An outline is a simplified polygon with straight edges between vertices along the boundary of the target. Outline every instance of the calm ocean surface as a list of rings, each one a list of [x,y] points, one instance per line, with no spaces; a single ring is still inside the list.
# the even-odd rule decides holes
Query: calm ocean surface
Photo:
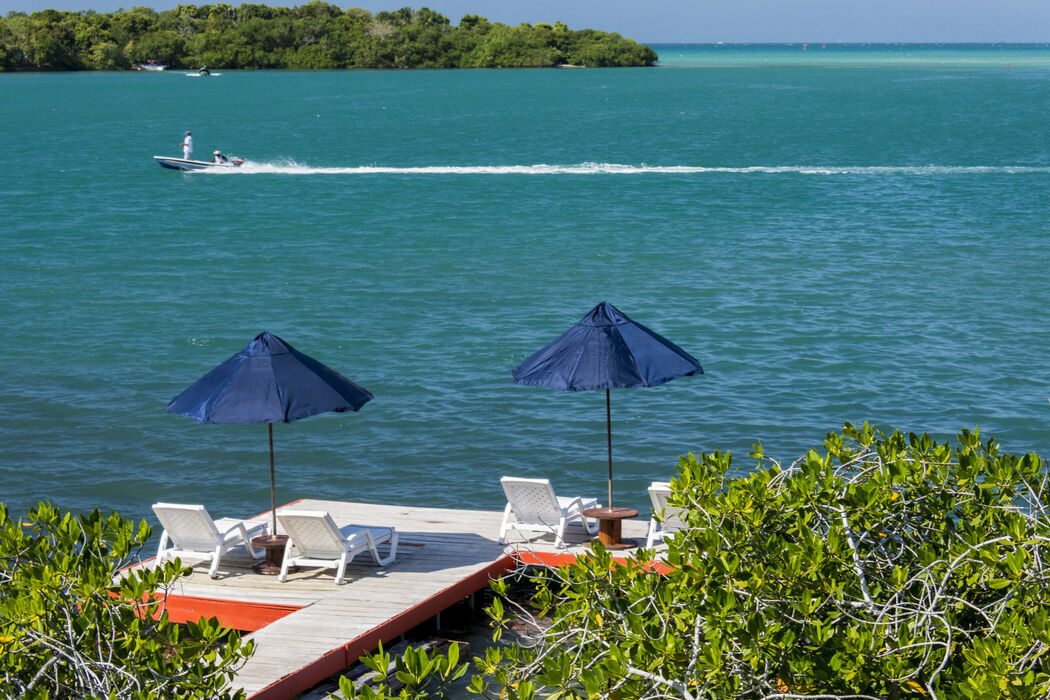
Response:
[[[16,511],[47,498],[74,511],[99,506],[143,518],[154,501],[204,502],[215,515],[254,515],[269,507],[266,432],[264,426],[204,426],[163,412],[170,398],[266,329],[370,389],[377,397],[357,414],[323,415],[275,428],[278,503],[309,497],[498,510],[502,474],[551,477],[558,493],[604,494],[604,398],[601,392],[563,393],[511,384],[510,370],[605,299],[698,357],[707,373],[652,388],[612,392],[617,504],[646,508],[645,485],[672,476],[679,454],[729,449],[743,473],[751,444],[761,440],[768,453],[789,462],[848,420],[950,436],[975,425],[1014,452],[1050,453],[1050,217],[1050,49],[1046,46],[656,46],[662,65],[651,69],[356,72],[227,72],[216,78],[187,78],[183,73],[0,75],[3,171],[0,177],[0,495]],[[236,172],[184,174],[159,168],[152,155],[178,155],[183,130],[192,128],[199,158],[219,147],[250,162]]]

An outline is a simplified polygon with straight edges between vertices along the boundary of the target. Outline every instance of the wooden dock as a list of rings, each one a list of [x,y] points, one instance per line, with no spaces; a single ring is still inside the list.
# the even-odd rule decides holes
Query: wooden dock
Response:
[[[353,664],[363,654],[375,649],[380,640],[385,644],[488,585],[489,581],[516,566],[517,556],[533,564],[561,564],[584,551],[589,538],[581,528],[569,530],[565,549],[555,549],[552,534],[510,532],[506,546],[496,542],[503,512],[424,508],[321,500],[302,500],[290,505],[299,510],[329,511],[336,523],[397,527],[400,542],[396,561],[385,567],[376,567],[368,556],[358,556],[347,569],[346,582],[335,586],[333,569],[305,568],[281,583],[274,577],[254,573],[247,553],[235,551],[224,557],[216,579],[209,578],[206,565],[195,566],[192,576],[180,580],[169,594],[167,609],[176,622],[214,616],[227,625],[249,631],[257,649],[233,681],[255,700],[289,699]],[[623,523],[624,536],[645,542],[646,518]],[[269,512],[251,519],[266,522]]]

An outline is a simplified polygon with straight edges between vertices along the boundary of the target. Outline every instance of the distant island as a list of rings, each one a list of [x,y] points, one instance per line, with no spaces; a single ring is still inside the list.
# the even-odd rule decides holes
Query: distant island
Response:
[[[315,0],[293,9],[254,4],[179,5],[176,9],[159,12],[143,7],[109,13],[45,10],[29,13],[11,12],[0,19],[0,71],[109,70],[212,67],[230,69],[356,69],[543,67],[565,66],[616,67],[653,65],[659,58],[651,48],[617,34],[589,29],[571,30],[563,22],[511,25],[490,22],[479,15],[465,15],[455,27],[448,18],[427,8],[372,12],[358,8],[347,9]]]

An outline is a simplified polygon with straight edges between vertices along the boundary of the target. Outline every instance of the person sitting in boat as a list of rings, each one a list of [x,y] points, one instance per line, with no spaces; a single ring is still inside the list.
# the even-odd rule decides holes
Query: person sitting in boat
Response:
[[[201,65],[203,66],[199,68],[198,73],[201,75],[208,75],[211,73],[210,72],[206,65]]]
[[[225,164],[229,162],[227,158],[218,150],[214,150],[213,153],[213,162],[218,163]]]

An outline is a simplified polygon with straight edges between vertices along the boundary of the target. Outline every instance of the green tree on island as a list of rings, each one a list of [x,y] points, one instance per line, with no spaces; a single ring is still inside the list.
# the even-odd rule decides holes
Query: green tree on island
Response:
[[[142,6],[110,13],[45,10],[31,13],[12,12],[0,19],[0,71],[25,70],[119,70],[152,60],[183,68],[203,65],[231,69],[470,68],[497,67],[548,67],[564,64],[600,67],[653,65],[659,57],[650,48],[616,34],[587,29],[573,32],[564,23],[508,26],[474,15],[464,16],[458,26],[452,26],[448,18],[426,7],[373,13],[359,8],[344,9],[318,0],[293,8],[249,4],[182,5],[160,13]]]

